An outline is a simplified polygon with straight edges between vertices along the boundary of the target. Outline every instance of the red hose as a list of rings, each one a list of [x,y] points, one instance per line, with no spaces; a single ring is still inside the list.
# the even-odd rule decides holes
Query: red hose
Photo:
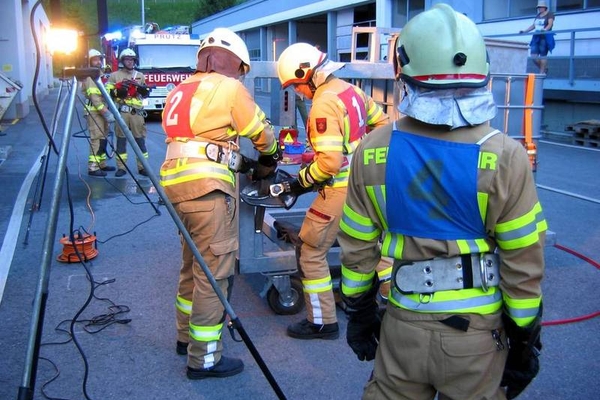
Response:
[[[573,250],[558,244],[553,245],[559,249],[569,253],[585,261],[594,266],[598,269],[600,269],[600,263],[597,262]]]
[[[593,313],[577,317],[565,319],[548,321],[543,321],[541,326],[549,326],[566,324],[578,322],[594,318],[600,315],[600,311],[598,311]],[[554,247],[564,251],[573,255],[581,259],[594,266],[598,269],[600,269],[600,263],[597,262],[571,249],[564,246],[558,244],[554,244]]]

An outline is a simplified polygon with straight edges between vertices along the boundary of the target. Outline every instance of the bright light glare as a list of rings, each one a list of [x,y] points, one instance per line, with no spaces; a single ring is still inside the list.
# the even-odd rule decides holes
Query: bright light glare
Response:
[[[136,39],[143,38],[145,37],[145,33],[143,32],[139,29],[136,29],[131,32],[131,37],[136,38]]]
[[[120,40],[122,37],[122,33],[119,31],[115,31],[117,32],[108,33],[104,35],[104,38],[108,41],[116,40]]]
[[[68,54],[72,53],[77,49],[78,39],[78,32],[74,30],[64,29],[50,29],[48,33],[47,42],[48,48],[52,54],[57,53]]]

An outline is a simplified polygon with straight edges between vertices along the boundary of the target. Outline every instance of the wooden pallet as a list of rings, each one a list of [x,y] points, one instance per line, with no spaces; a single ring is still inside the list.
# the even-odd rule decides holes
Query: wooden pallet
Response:
[[[600,148],[600,140],[591,140],[587,139],[573,138],[572,144],[581,146],[585,147],[596,148]]]
[[[572,144],[577,145],[596,148],[600,147],[600,120],[589,120],[587,121],[582,121],[575,124],[569,125],[564,130],[572,133]]]

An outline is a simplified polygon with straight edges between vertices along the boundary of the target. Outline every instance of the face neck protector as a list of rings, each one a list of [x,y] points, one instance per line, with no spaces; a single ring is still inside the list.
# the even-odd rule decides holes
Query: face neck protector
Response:
[[[311,79],[316,89],[323,84],[328,77],[334,72],[344,67],[344,63],[332,61],[328,59],[323,62],[323,64],[316,69]]]
[[[418,87],[407,82],[398,81],[401,97],[398,109],[402,114],[409,116],[422,122],[434,125],[445,125],[454,130],[461,127],[478,125],[493,119],[496,114],[497,110],[492,94],[486,87],[476,88],[432,89]]]
[[[216,72],[235,79],[238,79],[244,75],[245,71],[243,64],[240,58],[229,51],[225,49],[217,47],[208,47],[199,51],[196,69],[197,71],[209,73],[212,72]]]

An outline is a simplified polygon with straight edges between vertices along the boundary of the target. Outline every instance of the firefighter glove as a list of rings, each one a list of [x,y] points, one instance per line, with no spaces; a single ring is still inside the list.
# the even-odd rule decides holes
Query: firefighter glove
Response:
[[[253,173],[252,180],[261,180],[270,177],[274,175],[277,168],[277,162],[280,157],[279,151],[271,155],[260,155],[258,159],[257,164],[254,169]]]
[[[114,89],[113,94],[113,96],[120,99],[124,99],[127,98],[128,94],[128,87],[125,85],[119,85]]]
[[[291,178],[287,179],[284,179],[277,183],[270,186],[270,192],[271,196],[276,197],[284,195],[291,195],[296,196],[313,191],[313,187],[303,187],[297,178]]]
[[[375,279],[373,284],[369,291],[356,298],[347,297],[342,293],[341,297],[346,305],[346,312],[349,318],[346,336],[347,342],[360,361],[370,361],[374,359],[379,341],[381,322],[381,315],[379,312],[379,307],[376,300],[376,296],[378,292],[378,281]]]
[[[507,315],[503,314],[504,324],[508,340],[509,346],[508,356],[501,383],[501,387],[506,387],[506,395],[509,400],[516,398],[530,383],[536,376],[539,371],[539,362],[538,358],[542,346],[540,338],[541,326],[541,305],[540,307],[540,313],[532,323],[526,327],[520,327]]]
[[[137,87],[137,93],[144,98],[148,97],[150,92],[149,88],[147,86],[139,85]]]

